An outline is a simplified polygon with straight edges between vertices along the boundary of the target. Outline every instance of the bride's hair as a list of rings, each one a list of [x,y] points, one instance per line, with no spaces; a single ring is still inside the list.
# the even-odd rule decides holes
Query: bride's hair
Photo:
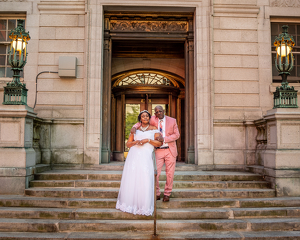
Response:
[[[138,120],[140,123],[141,119],[141,115],[144,113],[147,113],[149,117],[149,121],[150,121],[151,115],[147,110],[144,110],[140,112],[138,116]]]

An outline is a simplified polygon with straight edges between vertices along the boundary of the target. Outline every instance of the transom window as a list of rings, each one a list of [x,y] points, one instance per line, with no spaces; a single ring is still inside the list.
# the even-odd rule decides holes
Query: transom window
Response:
[[[295,59],[294,63],[294,67],[287,79],[289,81],[287,82],[295,83],[299,83],[300,81],[300,23],[290,23],[292,22],[284,23],[286,22],[277,23],[273,22],[272,24],[271,22],[271,36],[272,58],[272,68],[273,82],[280,82],[282,81],[281,76],[278,75],[278,71],[276,69],[274,60],[276,56],[276,53],[275,48],[273,45],[276,36],[277,37],[281,32],[282,34],[282,27],[283,25],[287,25],[289,26],[288,31],[289,34],[293,36],[295,42],[295,46],[293,48],[293,54]]]
[[[9,36],[11,30],[15,28],[17,25],[17,19],[23,19],[19,17],[17,18],[6,18],[0,17],[0,78],[4,78],[6,77],[10,78],[14,75],[9,64],[8,63],[8,52],[10,45],[10,40],[8,36]],[[23,71],[20,72],[21,77],[23,77]]]
[[[138,74],[133,74],[129,76],[126,77],[119,82],[118,86],[134,85],[138,84],[145,85],[161,85],[172,86],[171,81],[166,77],[159,74],[151,73],[136,73]]]

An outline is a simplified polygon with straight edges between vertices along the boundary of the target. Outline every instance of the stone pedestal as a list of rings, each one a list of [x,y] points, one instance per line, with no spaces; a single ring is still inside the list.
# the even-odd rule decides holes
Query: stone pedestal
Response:
[[[0,108],[0,183],[0,194],[24,194],[24,190],[28,187],[29,181],[32,180],[36,162],[36,155],[33,146],[33,120],[36,116],[32,108],[22,105],[1,105]]]
[[[300,109],[277,108],[268,111],[264,117],[267,122],[267,146],[264,155],[264,163],[266,179],[271,182],[276,190],[277,196],[300,196]]]

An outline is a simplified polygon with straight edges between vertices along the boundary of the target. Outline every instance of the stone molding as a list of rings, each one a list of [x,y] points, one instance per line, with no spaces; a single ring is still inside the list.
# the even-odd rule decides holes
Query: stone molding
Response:
[[[245,14],[248,14],[248,16],[257,17],[258,14],[260,9],[258,6],[254,5],[245,4],[235,5],[223,4],[217,4],[216,6],[215,4],[213,10],[214,16],[225,16],[223,15],[230,16],[241,16],[242,13],[243,17]]]
[[[299,119],[300,117],[300,111],[297,111],[297,112],[287,108],[281,108],[279,112],[278,109],[273,109],[268,111],[266,115],[265,114],[264,119],[268,120],[269,119],[279,119],[284,120],[284,119],[288,120],[293,119]]]
[[[43,1],[39,3],[38,4],[38,8],[41,14],[54,14],[56,15],[61,14],[65,15],[76,14],[85,14],[85,1],[72,2],[64,1]]]
[[[52,124],[73,124],[71,125],[78,124],[84,124],[84,119],[53,119],[52,122]]]
[[[233,127],[239,126],[237,127],[243,127],[245,124],[243,120],[214,120],[213,123],[214,126],[218,127],[222,126]]]
[[[36,114],[34,112],[33,114],[33,109],[28,111],[28,109],[32,109],[30,107],[26,106],[24,109],[20,110],[14,111],[15,109],[12,105],[8,105],[6,106],[10,106],[3,109],[3,105],[2,104],[2,109],[0,109],[0,115],[3,117],[8,117],[6,118],[13,117],[20,118],[24,117],[33,119],[36,118]]]
[[[273,0],[273,1],[271,0],[270,3],[270,7],[296,7],[296,8],[300,7],[300,1],[298,0]]]

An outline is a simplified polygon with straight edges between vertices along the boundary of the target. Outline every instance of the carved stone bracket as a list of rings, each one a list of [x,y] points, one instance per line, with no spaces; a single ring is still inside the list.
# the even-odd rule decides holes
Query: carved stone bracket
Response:
[[[256,140],[257,144],[256,149],[266,149],[267,143],[267,126],[266,121],[262,120],[258,120],[260,121],[256,121],[255,126],[256,124],[257,133]]]
[[[110,23],[111,31],[130,31],[151,32],[186,32],[188,29],[188,22],[186,21],[148,21],[128,20],[111,20]]]

